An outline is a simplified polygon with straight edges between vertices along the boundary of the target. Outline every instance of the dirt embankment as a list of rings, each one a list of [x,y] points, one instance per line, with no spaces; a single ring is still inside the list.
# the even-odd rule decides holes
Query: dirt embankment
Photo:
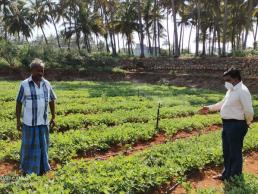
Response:
[[[224,71],[233,66],[241,70],[242,72],[244,81],[251,91],[251,92],[256,93],[258,92],[258,58],[222,58],[182,59],[160,58],[149,58],[147,59],[137,59],[120,61],[119,65],[125,72],[99,71],[91,71],[72,69],[46,69],[45,76],[50,80],[64,81],[69,80],[108,81],[130,81],[138,83],[163,83],[172,85],[202,88],[221,90],[225,89],[222,77]],[[27,77],[29,74],[28,70],[18,68],[14,69],[10,68],[0,68],[0,79],[5,80],[21,80]]]

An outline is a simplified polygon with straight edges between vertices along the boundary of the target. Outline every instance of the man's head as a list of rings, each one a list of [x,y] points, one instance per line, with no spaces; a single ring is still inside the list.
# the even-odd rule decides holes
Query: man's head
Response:
[[[45,65],[42,60],[41,60],[37,58],[33,60],[30,65],[30,68],[33,79],[38,80],[36,81],[40,81],[42,78],[44,74],[44,71]]]
[[[238,84],[238,83],[242,81],[241,74],[242,73],[238,70],[234,68],[230,68],[228,71],[224,72],[224,76],[223,74],[224,81],[229,83],[233,85],[234,86]]]

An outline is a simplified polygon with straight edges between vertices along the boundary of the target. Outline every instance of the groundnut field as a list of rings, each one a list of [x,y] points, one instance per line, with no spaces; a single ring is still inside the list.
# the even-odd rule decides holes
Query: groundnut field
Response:
[[[25,177],[21,176],[19,169],[21,134],[16,128],[15,108],[16,98],[20,82],[16,81],[0,81],[0,187],[0,193],[110,193],[127,194],[140,193],[228,193],[233,194],[258,193],[258,95],[253,94],[253,103],[255,111],[255,119],[246,136],[244,143],[244,178],[235,180],[233,184],[224,184],[211,180],[211,175],[219,173],[223,166],[221,135],[222,123],[219,113],[215,113],[204,115],[197,112],[202,106],[212,104],[222,100],[224,92],[192,88],[125,82],[81,82],[77,81],[69,82],[50,82],[57,96],[56,107],[56,126],[50,129],[49,160],[52,170],[42,177],[34,174]]]

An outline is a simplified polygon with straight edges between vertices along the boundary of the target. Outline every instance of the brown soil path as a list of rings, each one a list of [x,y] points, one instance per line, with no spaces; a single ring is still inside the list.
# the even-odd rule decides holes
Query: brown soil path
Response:
[[[197,189],[210,188],[214,188],[219,189],[223,191],[223,186],[224,186],[223,182],[218,180],[214,180],[212,177],[216,175],[220,174],[223,168],[224,167],[220,166],[210,167],[212,166],[208,167],[202,171],[193,171],[188,175],[187,179],[190,184],[191,184],[192,188]],[[250,152],[252,153],[247,153],[244,158],[244,168],[243,166],[244,173],[246,173],[258,175],[258,152]],[[180,185],[173,191],[169,193],[173,194],[185,194],[187,193],[184,188]]]

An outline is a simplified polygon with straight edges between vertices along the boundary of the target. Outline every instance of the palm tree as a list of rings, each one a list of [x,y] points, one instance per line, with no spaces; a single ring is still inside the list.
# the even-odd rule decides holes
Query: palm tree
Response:
[[[159,1],[155,12],[155,16],[154,16],[157,28],[157,36],[158,50],[159,56],[161,53],[161,48],[160,44],[161,45],[160,41],[165,35],[164,36],[165,30],[165,29],[162,23],[162,22],[164,19],[164,13],[161,9],[161,2]]]
[[[0,12],[1,10],[3,14],[2,19],[3,20],[9,15],[11,14],[10,7],[8,7],[16,1],[12,0],[3,0],[1,1],[0,2]],[[7,27],[4,25],[3,25],[4,35],[5,40],[7,40],[7,32],[8,34]]]
[[[34,0],[36,1],[30,0],[31,8],[31,16],[35,25],[41,29],[43,36],[45,40],[46,44],[48,44],[47,38],[44,29],[44,25],[51,21],[50,17],[49,16],[49,12],[47,8],[47,5],[45,0]]]
[[[116,30],[114,26],[115,21],[117,20],[118,14],[117,10],[119,10],[120,2],[117,0],[110,0],[112,1],[106,0],[95,0],[95,7],[99,10],[103,25],[105,31],[103,35],[105,40],[106,46],[106,51],[110,53],[108,40],[110,40],[110,42],[112,50],[112,55],[115,56],[117,55],[116,48],[116,40],[115,36]]]
[[[58,23],[60,20],[60,15],[58,13],[58,6],[56,2],[53,2],[49,0],[47,0],[46,3],[47,7],[48,6],[50,18],[55,30],[57,41],[59,48],[61,48],[59,35],[56,24],[56,20]]]
[[[180,48],[182,52],[184,48],[184,36],[185,32],[184,28],[190,26],[190,34],[188,42],[188,49],[190,45],[190,43],[192,30],[194,22],[193,18],[193,10],[190,4],[189,5],[184,3],[184,1],[183,0],[179,6],[178,11],[181,18],[181,20],[178,24],[179,27],[181,25],[180,33],[179,44],[179,48]],[[189,48],[188,50],[190,50]]]
[[[141,50],[140,57],[143,58],[144,58],[144,32],[143,28],[144,28],[142,20],[142,5],[141,0],[137,0],[137,5],[138,17],[139,23],[140,39],[140,46]]]
[[[81,28],[81,32],[84,34],[85,46],[87,48],[88,52],[91,52],[91,45],[90,43],[91,35],[93,32],[96,36],[97,37],[100,35],[104,35],[105,33],[104,26],[101,17],[98,12],[96,12],[92,11],[88,4],[82,2],[80,5],[79,12],[79,16],[78,27]]]
[[[228,26],[230,26],[228,29],[228,41],[230,41],[232,46],[231,47],[233,53],[236,49],[239,50],[240,48],[240,37],[245,28],[245,19],[244,21],[245,16],[243,4],[243,0],[239,0],[241,1],[238,1],[238,4],[232,3],[229,4],[230,9],[230,13],[228,17]]]
[[[206,54],[206,42],[207,38],[211,39],[209,38],[211,37],[207,36],[207,30],[210,28],[209,32],[210,31],[211,33],[212,27],[214,24],[214,18],[213,14],[211,14],[213,10],[212,9],[212,5],[213,5],[211,1],[205,1],[207,2],[202,2],[201,7],[201,11],[200,18],[201,16],[200,26],[202,37],[202,46],[203,44],[202,54],[200,55],[205,56]],[[209,42],[209,47],[210,45],[210,40]],[[209,50],[210,52],[210,47]]]
[[[225,56],[226,54],[226,44],[227,34],[227,30],[228,14],[228,0],[224,0],[224,11],[223,26],[223,43],[222,52],[222,56]]]
[[[29,8],[25,6],[26,4],[24,1],[20,0],[16,2],[11,2],[9,6],[10,12],[10,14],[5,16],[4,20],[6,28],[9,33],[13,35],[18,35],[18,39],[20,42],[20,35],[22,34],[26,39],[31,36],[32,28],[32,23],[30,15]]]
[[[170,12],[168,7],[167,9],[167,19],[166,17],[167,25],[167,39],[169,52],[169,56],[171,56],[171,45],[170,41],[169,26],[169,20]]]
[[[102,19],[103,26],[105,30],[105,34],[104,32],[103,36],[105,40],[106,50],[107,53],[110,53],[108,42],[108,31],[107,24],[108,24],[106,11],[108,6],[108,1],[106,0],[96,0],[94,1],[95,5],[94,3],[95,10],[96,8],[99,12]]]
[[[125,0],[127,1],[121,3],[121,7],[119,13],[118,11],[119,19],[121,20],[114,21],[113,24],[117,32],[119,31],[123,34],[122,35],[126,36],[127,40],[128,53],[129,55],[133,54],[132,49],[133,37],[133,33],[134,31],[139,32],[140,26],[139,28],[138,17],[138,13],[136,9],[137,5],[137,3],[135,2],[130,2],[129,0]]]
[[[153,38],[154,46],[155,56],[157,56],[157,20],[156,22],[158,9],[157,2],[157,0],[154,0],[154,6],[153,10],[154,18],[153,16],[154,21],[153,26]]]
[[[75,29],[79,29],[77,25],[78,16],[79,10],[79,5],[81,1],[79,0],[70,1],[68,0],[60,0],[58,8],[58,13],[61,17],[63,21],[64,29],[64,30],[62,33],[64,37],[67,42],[68,46],[68,50],[70,50],[71,45],[71,41],[73,33],[71,34],[74,30]],[[79,34],[78,30],[76,30],[76,38],[77,46],[79,46]]]
[[[248,32],[252,29],[252,22],[253,14],[255,11],[255,7],[257,6],[257,2],[254,0],[248,0],[244,2],[243,1],[244,6],[245,18],[245,36],[243,44],[243,49],[246,49],[247,40],[248,36]]]
[[[112,55],[115,56],[117,55],[116,48],[115,32],[116,30],[114,24],[117,19],[118,21],[118,14],[117,10],[121,9],[123,9],[119,7],[122,6],[122,2],[121,4],[119,0],[110,0],[108,6],[109,11],[110,15],[110,17],[109,21],[110,21],[108,25],[109,25],[109,31],[110,39],[112,50]]]
[[[188,53],[190,53],[190,44],[192,35],[193,27],[196,26],[197,18],[196,20],[197,16],[196,9],[193,5],[194,4],[190,4],[188,5],[184,5],[185,8],[183,9],[184,11],[181,10],[180,15],[182,19],[180,23],[180,24],[184,24],[184,25],[189,27],[190,25],[190,32],[188,40]]]
[[[255,51],[257,47],[257,39],[258,25],[258,9],[255,9],[254,13],[253,14],[254,19],[255,18],[254,22],[256,25],[257,26],[252,28],[254,28],[253,31],[254,42],[253,46]]]
[[[201,21],[200,22],[201,18],[201,7],[200,0],[196,0],[196,8],[197,12],[196,27],[196,47],[195,56],[199,56],[199,43],[200,39],[199,37],[200,31],[199,33],[200,29],[200,25]]]
[[[153,54],[151,39],[151,29],[153,18],[154,16],[152,12],[153,8],[153,0],[146,0],[144,3],[143,14],[143,18],[145,25],[145,31],[147,36],[148,42],[149,52],[152,56]]]
[[[67,30],[66,29],[65,35],[66,39],[71,39],[74,34],[76,37],[76,43],[79,50],[81,49],[80,42],[80,40],[83,34],[84,46],[89,53],[91,52],[92,48],[91,39],[92,41],[92,34],[95,34],[96,37],[103,36],[104,36],[105,32],[105,31],[102,19],[99,13],[95,10],[91,9],[90,4],[84,2],[80,2],[76,7],[77,10],[78,8],[78,13],[76,12],[75,16],[73,21]]]
[[[175,0],[171,0],[172,10],[173,17],[174,31],[174,39],[175,51],[175,55],[173,56],[178,57],[180,56],[180,51],[178,39],[178,32],[177,28],[176,13]]]
[[[221,27],[222,19],[221,15],[222,12],[220,8],[221,8],[221,0],[214,0],[213,3],[214,3],[213,10],[214,14],[215,12],[214,21],[214,30],[215,28],[214,33],[215,31],[214,35],[216,34],[217,36],[218,50],[218,54],[220,57],[221,53]],[[216,37],[214,37],[214,43],[216,38]]]
[[[188,10],[189,9],[190,9],[189,13],[188,20],[191,20],[191,23],[196,27],[195,44],[195,56],[199,56],[199,46],[200,38],[201,20],[201,0],[193,0],[191,1],[190,2]],[[190,41],[189,39],[188,43],[188,45]]]

